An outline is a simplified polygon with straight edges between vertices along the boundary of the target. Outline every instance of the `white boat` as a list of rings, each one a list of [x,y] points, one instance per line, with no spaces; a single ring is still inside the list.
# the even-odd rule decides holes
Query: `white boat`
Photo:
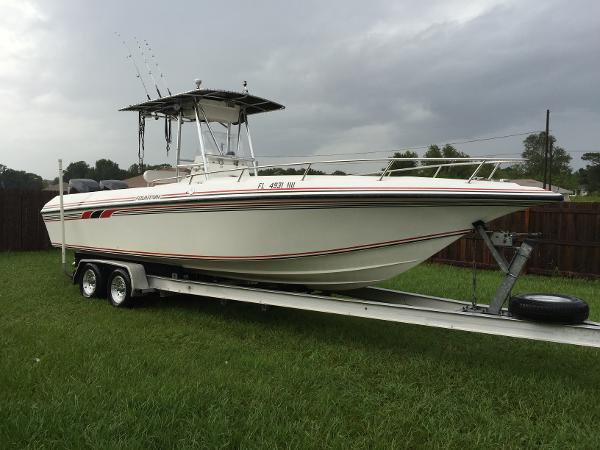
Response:
[[[64,196],[65,244],[79,255],[109,255],[113,258],[133,259],[179,267],[219,277],[298,286],[327,290],[346,290],[367,286],[392,277],[421,263],[471,230],[476,221],[486,222],[532,205],[562,201],[562,195],[541,189],[492,180],[495,171],[502,164],[518,161],[513,159],[462,158],[453,160],[418,158],[412,160],[426,161],[432,176],[392,176],[415,168],[396,168],[397,158],[298,162],[283,166],[303,168],[300,174],[266,176],[264,171],[282,166],[260,166],[256,162],[248,122],[248,115],[282,109],[280,104],[248,94],[199,88],[192,91],[146,102],[123,109],[139,112],[141,123],[146,116],[177,121],[176,172],[165,179],[154,179],[158,174],[147,172],[148,187],[76,193]],[[195,122],[201,153],[189,165],[181,159],[181,127],[186,122]],[[59,196],[44,205],[42,213],[52,244],[61,246]],[[365,166],[370,164],[385,166],[380,172],[364,175],[317,175],[310,171],[315,167]],[[448,179],[439,177],[448,167],[473,165],[473,171],[467,179]],[[248,157],[240,157],[243,147],[249,152]],[[476,176],[487,170],[486,178]]]

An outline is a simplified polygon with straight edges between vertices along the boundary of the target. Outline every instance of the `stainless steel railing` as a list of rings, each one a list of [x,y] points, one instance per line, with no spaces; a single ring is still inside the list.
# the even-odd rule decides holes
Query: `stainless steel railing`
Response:
[[[255,176],[258,170],[277,168],[305,167],[303,173],[298,175],[303,182],[310,173],[311,168],[316,165],[332,165],[366,163],[387,163],[383,169],[377,171],[355,175],[368,176],[377,176],[379,181],[398,172],[423,171],[431,169],[436,169],[432,176],[434,178],[438,176],[442,168],[466,166],[476,166],[470,176],[466,178],[469,183],[474,179],[484,166],[489,165],[494,166],[486,179],[490,180],[502,164],[525,162],[523,158],[505,158],[501,159],[495,158],[434,158],[419,157],[415,158],[363,158],[328,160],[316,160],[277,164],[257,165],[215,170],[205,172],[203,171],[178,177],[169,177],[168,180],[176,178],[176,182],[186,178],[191,185],[196,176],[204,176],[214,174],[220,174],[236,172],[240,172],[236,182],[241,182],[244,175]],[[395,162],[410,162],[419,163],[412,167],[393,168]],[[196,167],[204,167],[204,163],[193,163],[191,164],[181,164],[176,167],[192,169]],[[420,165],[424,162],[439,162],[439,164],[428,164]],[[153,183],[159,183],[164,179],[156,179]]]

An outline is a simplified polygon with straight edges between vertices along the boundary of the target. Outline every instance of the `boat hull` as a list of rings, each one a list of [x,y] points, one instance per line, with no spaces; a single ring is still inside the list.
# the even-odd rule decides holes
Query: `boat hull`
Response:
[[[223,277],[273,283],[300,285],[326,290],[340,290],[353,289],[382,281],[416,266],[469,231],[474,221],[488,221],[520,209],[524,206],[504,201],[460,200],[425,201],[420,199],[364,197],[356,198],[344,198],[245,200],[235,199],[206,202],[194,202],[115,209],[78,210],[68,215],[65,225],[67,247],[87,252],[126,256],[149,261],[175,265]],[[47,215],[45,222],[53,245],[60,245],[60,222]]]

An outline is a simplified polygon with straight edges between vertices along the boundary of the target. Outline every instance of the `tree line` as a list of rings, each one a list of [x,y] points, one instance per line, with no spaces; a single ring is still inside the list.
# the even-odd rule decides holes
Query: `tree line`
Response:
[[[557,141],[554,136],[548,135],[552,150],[552,158],[551,175],[552,185],[574,190],[584,189],[590,192],[600,192],[600,152],[590,152],[582,154],[582,160],[587,162],[586,167],[574,171],[570,165],[572,158],[565,149],[557,145]],[[495,179],[518,179],[527,178],[542,181],[544,173],[545,143],[545,132],[528,135],[523,142],[523,149],[521,156],[528,161],[496,170]],[[431,176],[436,169],[417,169],[425,165],[437,164],[431,161],[425,161],[421,163],[414,161],[395,161],[390,167],[392,176],[410,175],[415,176]],[[463,158],[470,157],[469,154],[459,151],[449,144],[442,147],[435,145],[431,145],[422,157],[431,158]],[[473,173],[475,166],[467,166],[443,167],[438,176],[448,178],[467,178]],[[394,153],[393,158],[418,158],[417,152],[407,151]],[[490,165],[481,171],[478,175],[483,176],[488,176],[493,167]],[[414,168],[415,170],[392,172],[396,169]]]
[[[63,176],[64,181],[67,182],[71,179],[81,179],[79,178],[92,179],[97,181],[106,180],[122,180],[134,177],[143,173],[138,164],[131,165],[127,170],[121,169],[117,163],[109,159],[101,159],[96,161],[94,166],[90,166],[86,161],[79,161],[71,163],[65,169]],[[160,164],[158,165],[144,165],[144,170],[150,170],[169,169],[172,167],[168,164]],[[55,182],[58,182],[58,178],[55,178]]]
[[[33,173],[11,169],[0,163],[0,189],[22,189],[41,190],[46,186],[41,176]]]
[[[138,164],[133,164],[127,169],[121,169],[117,163],[108,159],[101,159],[96,161],[93,167],[84,161],[78,161],[70,163],[64,171],[63,176],[64,182],[67,183],[71,179],[83,178],[88,179],[93,179],[97,181],[104,180],[121,180],[134,177],[142,173]],[[55,184],[59,181],[57,177],[52,180],[45,180],[37,174],[11,169],[0,163],[0,189],[16,189],[39,190],[46,188],[51,184]],[[151,170],[168,169],[172,167],[168,164],[160,164],[158,165],[144,165],[144,170]]]
[[[565,149],[557,145],[555,136],[549,135],[552,151],[552,164],[551,177],[553,185],[573,190],[585,189],[589,192],[600,192],[600,152],[590,152],[582,154],[582,159],[588,164],[575,172],[570,165],[572,158]],[[524,139],[522,156],[526,162],[498,169],[493,177],[508,179],[531,178],[539,181],[543,180],[544,166],[545,132],[531,134]],[[98,181],[112,179],[121,180],[133,177],[142,173],[138,164],[133,164],[127,169],[121,169],[117,163],[108,159],[98,159],[93,166],[84,161],[71,162],[66,168],[64,174],[65,183],[74,178],[86,178]],[[0,163],[0,189],[43,189],[48,183],[38,175],[23,171],[13,170]],[[432,176],[435,168],[423,169],[424,165],[436,164],[435,162],[427,161],[420,163],[416,161],[394,161],[389,168],[391,176]],[[430,158],[464,158],[471,156],[448,144],[443,146],[431,145],[422,156]],[[474,170],[474,165],[443,167],[438,176],[446,178],[468,178]],[[304,174],[305,168],[272,168],[260,170],[259,175],[285,175]],[[418,153],[409,150],[392,154],[394,158],[418,158]],[[172,168],[168,163],[151,166],[144,165],[144,169],[158,170]],[[488,176],[492,169],[491,164],[477,175]],[[325,175],[322,171],[310,169],[309,175]],[[333,175],[341,175],[345,173],[337,170]],[[414,168],[405,172],[397,169]],[[53,182],[58,183],[58,176]]]

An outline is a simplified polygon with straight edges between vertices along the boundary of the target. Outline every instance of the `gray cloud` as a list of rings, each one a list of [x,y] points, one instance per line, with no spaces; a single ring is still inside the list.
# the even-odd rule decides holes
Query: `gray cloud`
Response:
[[[119,107],[142,100],[144,95],[114,31],[150,40],[173,91],[189,90],[195,77],[203,78],[206,86],[237,90],[246,78],[253,93],[285,103],[288,109],[253,119],[252,126],[258,152],[264,156],[371,151],[398,148],[542,128],[545,108],[552,109],[552,127],[561,145],[571,151],[592,150],[599,137],[600,95],[596,87],[600,66],[600,5],[595,2],[470,2],[457,0],[429,2],[326,2],[185,2],[155,4],[119,2],[9,2],[0,21],[1,93],[5,103],[1,111],[0,163],[54,177],[56,158],[93,161],[106,156],[126,167],[135,161],[137,148],[136,115],[116,112]],[[520,153],[520,137],[461,147],[470,154]],[[165,162],[161,125],[149,126],[147,158],[150,162]]]

